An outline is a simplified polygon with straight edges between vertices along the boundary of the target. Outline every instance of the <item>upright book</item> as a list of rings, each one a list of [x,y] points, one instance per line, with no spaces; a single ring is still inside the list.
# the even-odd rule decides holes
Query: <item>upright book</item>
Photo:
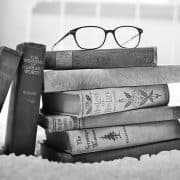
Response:
[[[108,88],[126,86],[139,86],[143,85],[162,84],[175,83],[180,82],[180,66],[168,66],[146,67],[137,67],[125,68],[103,69],[87,69],[75,70],[53,71],[48,71],[44,72],[44,92],[58,92],[62,91],[90,89],[103,88]]]
[[[51,147],[58,151],[64,151],[69,153],[73,155],[78,154],[88,153],[100,151],[110,150],[123,148],[130,147],[158,142],[170,140],[175,139],[180,139],[180,125],[177,119],[173,121],[171,120],[169,121],[165,121],[148,123],[140,124],[127,125],[111,127],[98,128],[79,130],[68,131],[60,133],[58,132],[50,133],[46,131],[47,140],[47,144]]]
[[[21,53],[18,52],[14,50],[3,46],[4,47],[0,47],[0,112],[1,110],[3,105],[11,82],[14,78],[16,72],[21,58]]]
[[[79,117],[84,117],[96,115],[105,114],[116,112],[124,111],[141,108],[145,107],[165,105],[168,104],[169,99],[169,95],[168,86],[165,84],[161,85],[151,85],[147,86],[127,87],[116,88],[96,89],[91,90],[71,91],[55,93],[43,93],[43,112],[48,113],[63,113],[68,114],[75,115]]]
[[[9,106],[7,126],[5,142],[5,149],[6,153],[25,154],[27,155],[35,153],[34,152],[36,137],[37,124],[39,112],[40,99],[40,95],[42,90],[42,84],[43,72],[45,61],[45,46],[40,44],[28,43],[22,43],[17,46],[17,50],[23,53],[20,65],[12,87]]]
[[[59,152],[55,150],[51,147],[45,142],[41,143],[41,153],[42,157],[49,160],[49,161],[64,162],[87,162],[92,163],[96,162],[107,161],[124,158],[125,157],[131,157],[135,158],[140,159],[141,156],[147,154],[151,156],[152,155],[157,154],[162,151],[180,150],[180,138],[175,140],[166,141],[162,142],[154,143],[143,145],[132,147],[118,149],[112,150],[95,152],[91,153],[72,155],[71,154],[64,152]]]
[[[156,107],[139,109],[135,110],[120,112],[101,115],[78,118],[77,116],[59,115],[58,114],[54,115],[46,115],[41,113],[39,119],[39,124],[49,132],[61,132],[70,130],[85,129],[89,128],[106,127],[117,126],[121,125],[134,124],[146,123],[150,122],[163,121],[175,119],[180,119],[180,107],[174,107],[162,106],[160,107]]]
[[[46,54],[46,69],[75,69],[92,68],[90,69],[97,68],[112,68],[123,67],[144,66],[156,66],[157,62],[157,48],[155,47],[145,47],[144,48],[140,48],[118,49],[110,49],[88,50],[83,50],[55,51],[48,51]]]

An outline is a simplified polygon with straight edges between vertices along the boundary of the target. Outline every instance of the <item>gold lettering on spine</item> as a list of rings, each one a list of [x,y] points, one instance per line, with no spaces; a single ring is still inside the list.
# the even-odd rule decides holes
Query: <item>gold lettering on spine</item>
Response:
[[[123,132],[125,137],[125,141],[128,145],[129,142],[129,139],[128,132],[125,125],[124,127],[123,125]]]
[[[60,132],[68,130],[71,130],[75,128],[75,125],[73,120],[72,117],[68,116],[50,116],[52,117],[48,117],[48,131],[51,132]]]
[[[85,149],[96,149],[96,148],[98,145],[97,140],[96,133],[94,129],[90,129],[88,132],[88,130],[84,130],[85,136],[86,146],[85,144]]]
[[[86,116],[102,114],[109,113],[113,112],[115,104],[115,98],[114,100],[113,90],[111,89],[104,89],[102,90],[90,91],[83,93],[82,98],[82,104],[83,112],[82,116]]]
[[[24,66],[23,64],[24,73],[31,75],[33,75],[40,76],[42,72],[43,68],[43,61],[39,60],[39,57],[37,56],[27,56],[29,57],[24,57]]]

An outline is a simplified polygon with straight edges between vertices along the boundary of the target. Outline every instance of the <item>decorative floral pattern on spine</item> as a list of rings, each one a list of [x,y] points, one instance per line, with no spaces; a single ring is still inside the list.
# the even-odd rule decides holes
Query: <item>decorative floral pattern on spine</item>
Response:
[[[131,87],[113,88],[88,90],[82,91],[80,95],[81,103],[81,117],[110,113],[114,112],[130,110],[135,109],[146,107],[154,106],[165,105],[167,104],[169,100],[168,87],[167,85],[153,85],[149,86]]]

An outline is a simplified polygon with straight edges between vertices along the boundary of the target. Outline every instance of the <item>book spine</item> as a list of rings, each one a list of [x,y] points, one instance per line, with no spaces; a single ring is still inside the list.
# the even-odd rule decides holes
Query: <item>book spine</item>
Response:
[[[106,127],[123,125],[132,124],[144,123],[169,120],[175,119],[179,119],[180,117],[180,107],[163,107],[147,108],[135,110],[122,112],[118,113],[114,113],[103,115],[86,117],[84,118],[80,118],[69,116],[55,115],[51,115],[45,116],[44,114],[44,118],[42,123],[47,125],[43,125],[44,128],[49,132],[61,132],[69,130],[73,130],[89,128]]]
[[[46,69],[74,69],[95,68],[115,68],[119,67],[150,66],[156,66],[157,64],[157,48],[155,47],[149,47],[145,48],[140,48],[118,49],[111,49],[93,50],[83,51],[79,50],[69,51],[50,51],[46,53]]]
[[[59,115],[59,116],[57,115],[53,115],[55,116],[46,116],[45,118],[47,122],[47,125],[46,130],[49,132],[59,132],[71,130],[75,129],[79,129],[80,128],[79,119],[78,119],[75,117]]]
[[[6,47],[0,47],[0,85],[0,112],[1,110],[3,105],[10,86],[10,84],[13,79],[19,64],[21,57],[21,53],[18,53],[17,51],[10,49]]]
[[[87,69],[83,70],[83,69],[79,70],[49,71],[44,72],[44,93],[52,92],[56,92],[74,90],[84,90],[100,88],[107,88],[127,86],[138,86],[145,85],[162,84],[175,83],[180,82],[180,65],[176,65],[174,66],[168,66],[146,67],[137,67],[125,68],[103,69]]]
[[[112,127],[102,128],[87,129],[81,130],[67,131],[67,132],[69,138],[69,142],[71,149],[69,149],[65,150],[69,152],[72,154],[79,154],[100,151],[109,150],[128,147],[158,142],[174,139],[180,138],[180,126],[177,120],[173,121],[169,121],[152,123],[147,123],[139,125],[128,125]]]
[[[9,106],[7,126],[5,142],[6,153],[25,154],[27,155],[34,154],[34,152],[36,137],[37,123],[39,112],[40,96],[42,88],[42,78],[45,60],[45,46],[43,45],[31,43],[24,43],[17,46],[17,50],[23,53],[20,65],[14,82],[12,87]]]
[[[116,88],[98,89],[82,91],[79,92],[81,108],[80,113],[80,117],[85,117],[89,116],[105,114],[124,111],[141,108],[153,106],[157,106],[164,105],[168,104],[169,100],[169,95],[168,86],[166,84],[162,85],[142,86],[136,87],[130,87]]]

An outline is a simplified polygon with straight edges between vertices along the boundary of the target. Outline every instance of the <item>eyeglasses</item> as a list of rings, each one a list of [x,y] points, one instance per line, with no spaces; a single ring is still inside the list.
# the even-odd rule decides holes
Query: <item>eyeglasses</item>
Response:
[[[112,33],[116,43],[119,46],[122,48],[134,48],[138,46],[140,42],[141,36],[141,35],[143,32],[144,31],[140,28],[133,26],[119,26],[112,30],[105,30],[104,28],[97,26],[83,26],[71,30],[67,33],[52,46],[52,51],[54,47],[69,35],[73,35],[74,39],[76,43],[79,48],[87,50],[92,49],[97,49],[103,46],[103,43],[104,45],[108,33]]]

